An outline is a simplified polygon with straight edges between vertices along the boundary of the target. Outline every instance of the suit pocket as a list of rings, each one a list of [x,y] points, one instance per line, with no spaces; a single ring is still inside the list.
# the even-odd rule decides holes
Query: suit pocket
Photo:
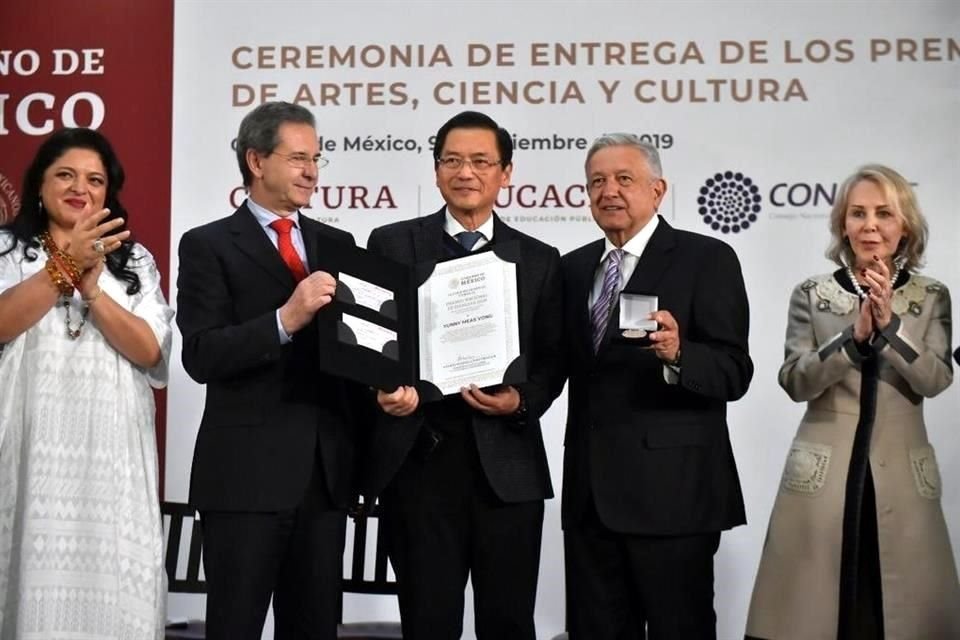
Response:
[[[825,484],[832,452],[832,446],[807,442],[800,440],[794,440],[788,454],[781,482],[781,488],[787,491],[809,495],[818,495]]]
[[[941,497],[942,490],[940,473],[933,449],[930,445],[911,449],[909,453],[912,473],[918,493],[924,498],[937,499]]]

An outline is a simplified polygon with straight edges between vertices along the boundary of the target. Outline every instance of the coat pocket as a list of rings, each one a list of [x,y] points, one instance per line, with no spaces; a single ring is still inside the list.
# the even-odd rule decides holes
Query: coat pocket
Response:
[[[817,495],[824,486],[832,453],[832,446],[828,445],[813,443],[795,439],[792,444],[788,454],[781,482],[781,488],[784,490],[809,495]]]
[[[933,448],[928,445],[911,449],[909,453],[912,473],[917,491],[922,497],[930,499],[937,499],[941,497],[942,488],[939,470]]]

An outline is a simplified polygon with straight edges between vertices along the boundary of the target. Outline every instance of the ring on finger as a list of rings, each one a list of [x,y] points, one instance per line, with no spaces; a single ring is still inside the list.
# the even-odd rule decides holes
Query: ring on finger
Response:
[[[93,250],[99,254],[104,254],[106,250],[106,247],[102,239],[99,238],[93,241],[92,246]]]

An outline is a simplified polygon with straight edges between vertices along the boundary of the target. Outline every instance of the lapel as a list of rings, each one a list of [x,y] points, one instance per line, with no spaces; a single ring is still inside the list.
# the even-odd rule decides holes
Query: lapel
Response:
[[[630,279],[624,287],[623,291],[646,294],[653,294],[669,265],[669,254],[676,245],[676,231],[661,217],[658,225],[639,259],[635,269]]]
[[[527,329],[532,323],[539,291],[530,288],[539,280],[539,271],[543,266],[534,262],[530,254],[523,254],[523,235],[506,224],[493,211],[493,239],[496,244],[493,247],[504,260],[514,262],[516,266],[518,305],[518,311],[520,315],[520,323],[521,341],[527,333]],[[510,251],[506,251],[505,244],[516,241],[516,247],[509,247]]]
[[[493,235],[498,243],[503,243],[520,239],[520,234],[501,220],[497,214],[493,211],[492,215],[494,228]]]
[[[306,254],[307,262],[306,266],[308,274],[313,272],[318,261],[318,255],[317,236],[320,232],[320,227],[318,223],[307,217],[301,212],[299,217],[301,233],[303,240]]]
[[[658,225],[643,251],[629,280],[620,293],[624,292],[654,295],[661,280],[668,268],[670,263],[669,255],[676,244],[676,231],[668,225],[664,219],[660,218]],[[619,294],[611,310],[601,343],[597,354],[603,351],[610,342],[611,337],[619,323]],[[592,328],[587,315],[588,335],[592,338]]]
[[[278,251],[273,245],[251,212],[244,203],[230,218],[228,223],[233,239],[239,250],[249,257],[272,276],[285,286],[292,288],[295,283],[292,275],[280,256]]]
[[[575,311],[575,326],[574,335],[577,340],[577,345],[585,355],[586,361],[594,358],[592,339],[592,325],[590,319],[589,297],[594,283],[594,278],[604,247],[604,240],[600,239],[588,245],[580,258],[580,264],[573,266],[569,271],[569,285],[570,303]]]
[[[413,264],[420,264],[430,262],[438,262],[442,255],[442,247],[445,217],[445,206],[437,212],[422,219],[420,226],[414,230],[412,239],[414,253],[413,258]]]

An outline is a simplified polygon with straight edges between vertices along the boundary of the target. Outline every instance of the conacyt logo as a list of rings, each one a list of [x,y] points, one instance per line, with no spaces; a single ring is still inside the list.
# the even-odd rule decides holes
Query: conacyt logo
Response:
[[[738,233],[747,229],[757,221],[761,208],[760,203],[762,199],[759,192],[759,188],[752,179],[739,172],[729,171],[720,172],[707,179],[700,189],[697,201],[699,214],[704,222],[714,230],[724,233]]]

